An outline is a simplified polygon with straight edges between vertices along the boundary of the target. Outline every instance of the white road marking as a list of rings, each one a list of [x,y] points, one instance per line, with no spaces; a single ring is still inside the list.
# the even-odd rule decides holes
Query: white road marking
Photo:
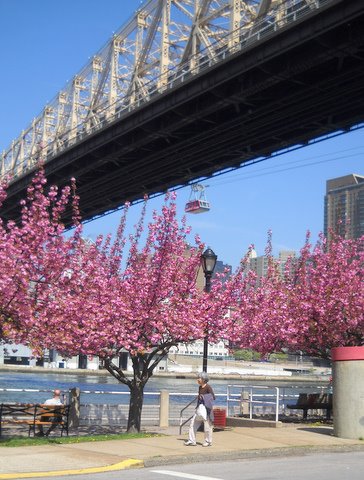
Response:
[[[176,477],[181,478],[195,480],[223,480],[216,477],[210,477],[185,473],[166,470],[153,470],[152,473],[157,473]]]

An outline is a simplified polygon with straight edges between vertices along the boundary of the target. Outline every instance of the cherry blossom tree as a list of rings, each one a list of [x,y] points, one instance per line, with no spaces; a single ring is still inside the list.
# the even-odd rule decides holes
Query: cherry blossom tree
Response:
[[[72,188],[68,187],[58,195],[57,187],[50,187],[49,193],[45,193],[46,180],[41,169],[30,184],[27,198],[22,204],[21,223],[1,222],[0,257],[2,261],[0,273],[0,294],[2,338],[28,344],[37,356],[41,356],[45,348],[55,348],[66,356],[82,354],[99,355],[109,373],[130,388],[130,409],[128,430],[139,430],[144,387],[156,367],[172,346],[202,338],[206,332],[206,325],[211,325],[210,334],[212,340],[217,337],[228,307],[226,303],[216,307],[211,296],[197,288],[196,281],[203,245],[197,236],[193,247],[186,243],[191,231],[184,220],[177,222],[175,196],[168,195],[161,213],[155,212],[148,229],[146,241],[142,246],[146,204],[134,234],[127,240],[125,232],[128,204],[125,209],[115,241],[111,243],[111,237],[99,237],[95,243],[83,240],[77,209],[78,197],[73,193],[74,222],[77,227],[72,234],[63,235],[65,230],[60,217],[69,202]],[[118,356],[125,351],[130,353],[134,373],[131,379],[118,365]],[[5,198],[4,187],[0,192],[0,199]]]
[[[330,242],[321,234],[316,245],[312,249],[308,238],[305,246],[301,251],[300,258],[290,276],[290,281],[294,294],[289,306],[296,328],[296,333],[292,339],[291,345],[312,355],[328,357],[332,347],[343,346],[356,346],[364,344],[364,237],[356,239],[346,239],[339,235],[332,233],[330,237]]]
[[[55,185],[49,189],[48,193],[45,192],[46,181],[44,172],[41,168],[34,177],[27,191],[27,198],[21,202],[21,213],[19,222],[0,220],[0,340],[26,342],[30,340],[28,333],[34,321],[34,305],[37,301],[35,285],[42,281],[43,273],[47,268],[51,268],[50,257],[45,253],[48,244],[57,243],[64,229],[61,219],[62,214],[70,201],[72,187],[68,186],[60,193]],[[6,197],[6,181],[0,185],[0,213],[2,203]]]
[[[268,266],[266,275],[259,277],[255,271],[250,268],[250,253],[253,247],[249,249],[242,261],[239,269],[226,285],[231,307],[229,339],[235,347],[252,349],[264,355],[279,351],[287,345],[296,334],[297,326],[288,307],[292,299],[293,290],[292,285],[286,275],[282,275],[279,264],[272,255],[272,249],[271,232],[269,232],[265,254]]]
[[[328,357],[332,347],[359,345],[364,344],[364,238],[348,240],[338,235],[331,234],[330,244],[322,234],[314,248],[310,243],[310,233],[298,257],[287,263],[283,275],[278,263],[272,258],[271,240],[269,236],[266,253],[268,264],[267,276],[260,278],[248,268],[250,258],[245,258],[243,266],[229,282],[231,311],[229,336],[234,345],[241,348],[251,348],[265,355],[286,348],[295,351],[301,350],[308,354]]]
[[[36,320],[33,324],[33,333],[43,348],[55,347],[66,356],[81,354],[98,355],[111,375],[130,389],[130,403],[128,431],[140,431],[144,387],[158,364],[168,353],[171,347],[181,342],[190,342],[204,337],[206,324],[212,325],[211,338],[216,338],[221,330],[228,307],[226,297],[222,296],[218,308],[213,297],[197,288],[196,281],[203,245],[197,236],[193,246],[187,244],[190,232],[184,218],[180,223],[177,219],[175,195],[169,194],[160,214],[154,211],[153,220],[148,226],[145,242],[142,241],[145,218],[145,205],[140,220],[128,243],[125,232],[128,205],[126,206],[115,241],[99,237],[95,243],[85,241],[78,234],[73,241],[48,251],[57,268],[46,271],[42,284],[38,288],[38,300]],[[130,355],[133,367],[133,376],[129,377],[118,365],[119,355],[126,350]]]

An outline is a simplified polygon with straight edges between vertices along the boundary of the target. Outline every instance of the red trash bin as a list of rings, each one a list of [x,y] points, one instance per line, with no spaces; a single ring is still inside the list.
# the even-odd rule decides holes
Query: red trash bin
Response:
[[[213,409],[214,419],[214,426],[218,428],[225,428],[226,426],[226,409],[220,408],[215,408]]]

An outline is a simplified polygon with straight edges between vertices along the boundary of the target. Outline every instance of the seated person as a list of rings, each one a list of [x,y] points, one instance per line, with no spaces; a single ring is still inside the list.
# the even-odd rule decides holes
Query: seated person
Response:
[[[44,434],[43,425],[38,425],[39,433],[38,431],[37,436],[48,436],[52,430],[56,428],[58,422],[62,420],[62,415],[58,416],[54,415],[56,416],[51,417],[52,425],[49,426],[48,430]],[[55,406],[59,405],[59,406],[63,405],[62,401],[61,400],[61,390],[59,389],[55,389],[53,393],[53,397],[49,399],[46,400],[43,405]],[[45,416],[41,416],[41,421],[49,421],[49,417]]]

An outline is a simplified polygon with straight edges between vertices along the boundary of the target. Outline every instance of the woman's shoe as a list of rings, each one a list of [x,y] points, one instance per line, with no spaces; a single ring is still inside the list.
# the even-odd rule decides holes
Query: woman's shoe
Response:
[[[196,443],[193,442],[189,440],[187,441],[185,441],[184,444],[186,446],[196,446]]]
[[[205,441],[202,445],[203,447],[207,447],[212,446],[212,443],[210,442]]]

